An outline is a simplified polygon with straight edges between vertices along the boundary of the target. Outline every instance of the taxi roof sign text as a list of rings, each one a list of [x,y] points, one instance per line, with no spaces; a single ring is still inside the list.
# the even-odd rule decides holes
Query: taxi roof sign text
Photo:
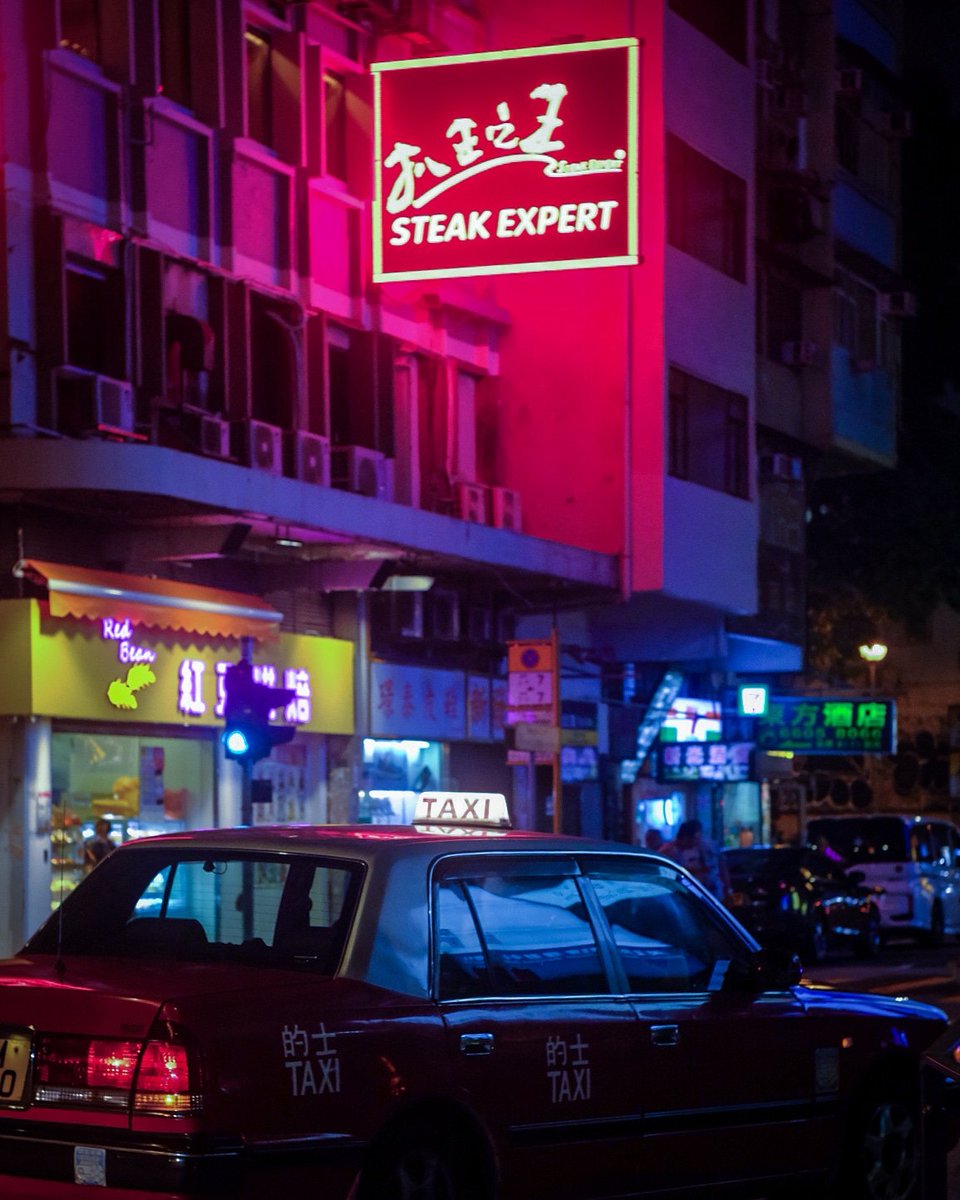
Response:
[[[375,282],[610,265],[632,265],[638,262],[637,206],[638,40],[623,39],[373,64],[375,173],[373,266]]]
[[[503,794],[495,793],[445,792],[423,792],[418,796],[413,823],[418,825],[471,826],[490,828],[509,828],[511,823],[506,798]]]

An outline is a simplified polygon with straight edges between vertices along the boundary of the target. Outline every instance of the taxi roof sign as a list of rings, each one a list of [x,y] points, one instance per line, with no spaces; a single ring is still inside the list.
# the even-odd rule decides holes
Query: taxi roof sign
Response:
[[[417,825],[471,826],[485,828],[510,828],[511,824],[506,797],[498,793],[444,792],[423,792],[418,796],[413,822]]]

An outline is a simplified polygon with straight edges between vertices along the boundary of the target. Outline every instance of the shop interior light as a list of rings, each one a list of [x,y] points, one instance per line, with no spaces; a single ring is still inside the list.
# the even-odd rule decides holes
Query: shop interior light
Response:
[[[304,543],[301,539],[291,535],[291,529],[287,527],[281,531],[278,527],[275,538],[275,545],[284,548],[302,548]]]
[[[382,585],[382,590],[391,591],[407,591],[422,592],[430,590],[435,582],[434,578],[426,575],[403,575],[395,574],[387,577]]]

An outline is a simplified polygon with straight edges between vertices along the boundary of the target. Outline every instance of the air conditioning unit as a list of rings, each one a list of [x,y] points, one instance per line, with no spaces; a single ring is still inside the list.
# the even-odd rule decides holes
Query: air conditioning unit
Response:
[[[283,456],[283,431],[279,427],[257,420],[233,422],[234,453],[243,463],[258,470],[278,475],[282,474]]]
[[[761,455],[759,459],[759,469],[762,476],[775,478],[798,482],[803,479],[802,461],[799,457],[780,453]]]
[[[360,446],[333,446],[331,450],[331,472],[333,484],[356,493],[383,500],[392,500],[392,461],[387,459],[383,453]]]
[[[287,462],[286,466],[287,474],[301,481],[327,487],[331,485],[330,443],[327,437],[305,431],[296,431],[286,435]]]
[[[881,293],[880,300],[880,310],[883,315],[895,317],[912,317],[916,315],[917,308],[915,294],[908,292]]]
[[[214,414],[191,408],[185,407],[179,410],[181,424],[185,437],[194,451],[206,456],[226,459],[230,458],[231,435],[229,422]]]
[[[862,70],[855,68],[844,68],[836,72],[836,85],[839,92],[846,95],[859,95],[863,91],[864,76]]]
[[[507,488],[493,487],[490,491],[492,524],[498,528],[507,529],[519,532],[522,528],[520,493]]]
[[[790,366],[802,366],[811,365],[815,360],[817,352],[817,346],[814,342],[792,341],[781,344],[781,362]]]
[[[59,430],[70,435],[99,434],[109,437],[132,438],[136,436],[135,408],[132,384],[93,373],[79,372],[68,368],[58,372],[56,378],[56,419]]]
[[[455,496],[456,506],[456,515],[464,520],[479,523],[487,523],[487,488],[478,483],[458,482],[456,486]]]
[[[213,414],[204,414],[199,419],[199,440],[200,452],[207,456],[225,459],[230,457],[230,429],[229,422]]]
[[[424,630],[424,592],[398,591],[391,594],[393,626],[396,633],[405,638],[422,638]]]

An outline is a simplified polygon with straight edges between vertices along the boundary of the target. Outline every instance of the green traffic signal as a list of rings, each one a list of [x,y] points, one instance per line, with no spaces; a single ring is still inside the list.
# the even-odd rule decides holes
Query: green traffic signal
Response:
[[[276,688],[260,683],[254,679],[252,664],[245,659],[227,669],[224,675],[225,700],[224,707],[225,726],[221,738],[226,756],[248,766],[269,755],[274,746],[284,744],[292,740],[296,732],[293,726],[275,726],[270,723],[271,712],[287,707],[296,696],[292,689]]]

